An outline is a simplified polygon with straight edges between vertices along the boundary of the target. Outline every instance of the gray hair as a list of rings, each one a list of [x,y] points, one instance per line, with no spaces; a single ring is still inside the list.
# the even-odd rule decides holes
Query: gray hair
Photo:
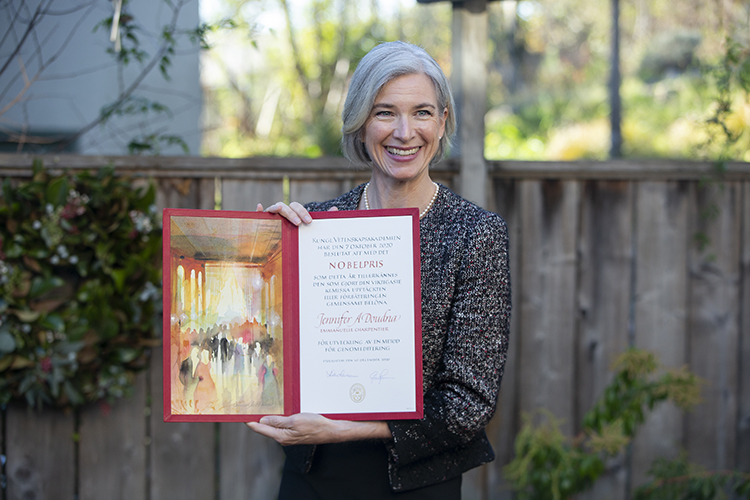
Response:
[[[440,114],[444,108],[448,110],[445,126],[445,132],[439,143],[437,151],[429,164],[434,164],[442,158],[450,144],[456,128],[455,107],[453,98],[447,78],[435,60],[423,48],[401,41],[394,41],[377,45],[361,59],[351,79],[342,115],[342,151],[345,157],[355,164],[361,166],[368,166],[371,161],[363,143],[361,133],[370,114],[376,98],[381,89],[389,82],[397,77],[414,74],[423,74],[430,78],[434,85]]]

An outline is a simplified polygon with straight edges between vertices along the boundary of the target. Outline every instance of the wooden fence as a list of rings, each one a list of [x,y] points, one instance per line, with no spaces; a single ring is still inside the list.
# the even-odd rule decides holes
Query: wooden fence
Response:
[[[655,457],[673,457],[685,449],[691,460],[709,469],[750,469],[750,164],[731,164],[718,178],[709,165],[691,162],[610,162],[567,163],[501,162],[490,163],[492,185],[486,206],[504,216],[511,231],[513,312],[510,354],[497,413],[488,429],[498,457],[495,462],[464,475],[465,499],[512,499],[502,479],[501,469],[513,456],[512,444],[523,414],[544,407],[563,420],[563,431],[577,433],[580,419],[608,382],[612,358],[631,345],[653,350],[667,367],[686,365],[705,380],[702,404],[686,415],[667,405],[653,412],[626,455],[610,462],[606,476],[582,499],[627,499]],[[76,416],[53,411],[35,412],[15,403],[2,413],[3,500],[96,499],[169,499],[258,500],[275,498],[282,458],[280,447],[239,424],[163,423],[160,351],[156,351],[150,369],[139,377],[135,396],[108,408],[93,405]],[[214,208],[218,196],[224,209],[253,210],[257,202],[269,204],[282,199],[285,183],[291,199],[306,201],[329,199],[368,178],[367,172],[351,170],[343,160],[153,158],[44,157],[47,168],[95,168],[111,162],[123,173],[150,176],[157,181],[159,207]],[[0,154],[0,177],[27,177],[32,157]],[[450,186],[459,175],[456,165],[448,161],[434,168],[434,178]],[[707,235],[708,247],[701,252],[694,243],[697,234]]]

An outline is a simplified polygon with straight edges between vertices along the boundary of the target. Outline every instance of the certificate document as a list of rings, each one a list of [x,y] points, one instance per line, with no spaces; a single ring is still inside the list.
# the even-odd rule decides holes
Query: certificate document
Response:
[[[358,213],[368,217],[347,217],[348,212],[340,212],[343,217],[328,216],[298,229],[299,273],[300,411],[331,415],[340,414],[352,419],[358,414],[414,414],[422,400],[417,388],[421,388],[421,356],[419,340],[415,334],[421,330],[421,309],[414,304],[419,290],[418,260],[415,256],[419,239],[415,239],[413,214],[372,217],[370,211]]]
[[[254,421],[265,415],[288,415],[300,412],[320,413],[330,418],[356,420],[417,419],[422,417],[421,305],[418,210],[414,209],[325,212],[311,212],[314,222],[297,227],[278,215],[265,213],[180,209],[164,209],[163,242],[164,295],[163,380],[165,421]]]

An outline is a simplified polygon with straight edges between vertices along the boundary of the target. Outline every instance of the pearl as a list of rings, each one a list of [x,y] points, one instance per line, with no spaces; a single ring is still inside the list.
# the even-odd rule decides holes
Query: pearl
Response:
[[[432,207],[436,199],[439,192],[439,187],[433,180],[433,184],[435,187],[435,191],[429,203],[425,209],[420,212],[419,217],[421,220],[425,215]],[[366,210],[370,210],[370,207],[368,198],[368,194],[369,182],[365,186],[363,193],[363,197]]]

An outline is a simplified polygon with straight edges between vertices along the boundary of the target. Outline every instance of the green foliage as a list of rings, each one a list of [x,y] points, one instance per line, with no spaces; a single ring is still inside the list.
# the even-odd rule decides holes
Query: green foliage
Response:
[[[4,181],[0,201],[0,403],[23,397],[32,406],[72,407],[96,400],[118,398],[131,391],[134,373],[146,365],[149,348],[157,343],[155,317],[160,307],[161,235],[155,212],[155,190],[152,184],[135,190],[131,180],[116,177],[113,168],[104,168],[96,172],[53,175],[36,161],[32,180],[23,182]]]
[[[745,154],[750,148],[750,118],[746,116],[750,113],[750,46],[727,36],[725,43],[725,51],[717,64],[706,66],[704,72],[707,80],[713,83],[715,90],[714,102],[705,121],[706,131],[706,138],[699,146],[699,153],[703,156],[723,162]]]
[[[657,0],[650,2],[620,2],[623,154],[627,157],[694,158],[723,161],[750,161],[750,107],[745,81],[750,75],[746,44],[747,2],[734,2],[724,10],[711,8],[708,4]],[[522,159],[573,160],[582,158],[605,159],[610,148],[609,100],[606,87],[610,73],[611,14],[610,3],[591,0],[562,0],[554,2],[493,3],[490,9],[491,65],[485,149],[487,159],[517,158]]]
[[[699,401],[700,381],[684,368],[657,375],[658,365],[653,353],[631,348],[615,362],[616,375],[592,409],[584,416],[581,433],[574,438],[565,437],[561,432],[559,422],[546,412],[546,420],[535,426],[530,415],[525,416],[524,424],[515,441],[515,458],[503,471],[520,499],[537,500],[561,500],[588,489],[605,470],[604,460],[621,452],[628,444],[645,418],[647,410],[651,410],[659,402],[670,401],[683,408],[689,408]]]
[[[654,479],[636,490],[634,496],[634,500],[712,500],[718,498],[750,498],[750,474],[736,471],[729,471],[707,472],[688,462],[684,453],[679,457],[672,461],[661,459],[655,461],[649,473]]]

